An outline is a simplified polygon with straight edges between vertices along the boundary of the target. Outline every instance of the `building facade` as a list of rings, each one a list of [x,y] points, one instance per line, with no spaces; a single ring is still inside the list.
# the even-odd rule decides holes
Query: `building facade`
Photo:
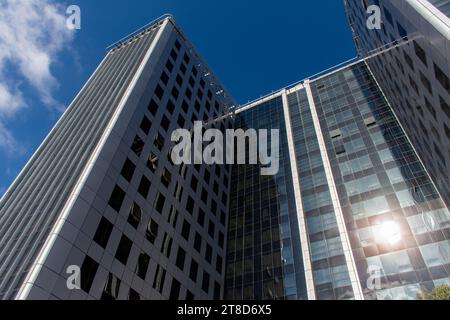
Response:
[[[450,282],[449,264],[450,260],[450,216],[445,204],[436,189],[389,105],[365,61],[359,61],[351,65],[330,73],[308,80],[238,109],[235,123],[237,127],[266,126],[280,128],[282,135],[280,158],[281,170],[276,177],[264,178],[258,176],[258,166],[233,166],[230,213],[225,290],[225,299],[413,299],[423,290],[431,290],[434,286]]]
[[[219,299],[223,294],[224,256],[230,175],[229,168],[218,166],[174,166],[170,159],[171,133],[175,128],[188,128],[195,120],[208,121],[227,113],[234,103],[170,17],[165,17],[147,29],[114,46],[1,201],[0,293],[1,299],[194,299]],[[81,272],[81,290],[69,290],[67,281],[77,267]],[[229,118],[214,125],[227,126]]]
[[[450,47],[450,1],[405,0],[373,1],[345,0],[345,6],[360,58],[366,58],[379,84],[429,173],[446,202],[450,206]],[[368,29],[366,23],[368,16],[366,9],[371,5],[377,5],[381,10],[381,29]]]
[[[424,0],[415,1],[436,14],[429,18],[411,1],[347,1],[345,5],[360,57],[351,62],[302,81],[240,107],[223,87],[171,17],[165,16],[126,39],[112,46],[105,58],[0,202],[0,299],[138,299],[317,300],[415,299],[417,294],[441,284],[450,284],[450,228],[448,167],[450,163],[448,93],[448,39],[442,27],[446,18],[447,2],[436,2],[436,8]],[[174,144],[171,140],[172,133],[181,127],[193,131],[195,121],[201,121],[205,129],[279,129],[279,172],[270,176],[261,175],[261,164],[175,164],[170,156]],[[366,29],[366,7],[380,2],[384,22],[381,30]]]

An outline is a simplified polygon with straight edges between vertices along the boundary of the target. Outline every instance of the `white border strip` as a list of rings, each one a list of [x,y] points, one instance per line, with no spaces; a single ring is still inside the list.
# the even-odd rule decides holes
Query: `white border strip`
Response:
[[[296,159],[293,134],[292,133],[291,121],[286,90],[282,92],[283,107],[285,120],[291,166],[292,178],[294,189],[295,201],[297,212],[302,253],[305,275],[308,300],[316,300],[316,296],[313,278],[312,265],[309,244],[307,234],[306,221],[303,208],[298,171],[297,170],[297,163]]]
[[[150,46],[145,56],[122,98],[100,140],[91,156],[71,194],[50,234],[46,241],[37,258],[30,269],[31,270],[15,298],[17,300],[25,300],[29,294],[39,274],[40,268],[39,266],[44,264],[64,224],[70,213],[72,208],[76,201],[100,154],[103,148],[122,112],[126,103],[150,58],[168,22],[168,17],[158,31],[157,35]]]
[[[337,191],[326,147],[323,136],[321,127],[310,85],[310,81],[306,80],[304,83],[306,90],[317,137],[325,171],[331,196],[336,218],[342,244],[351,282],[355,297],[355,300],[364,300],[364,296],[362,290],[359,279],[355,262],[353,256],[349,239]]]

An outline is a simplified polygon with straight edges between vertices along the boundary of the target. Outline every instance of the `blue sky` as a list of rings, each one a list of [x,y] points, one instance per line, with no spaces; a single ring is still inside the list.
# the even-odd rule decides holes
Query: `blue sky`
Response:
[[[221,81],[239,103],[244,103],[351,58],[356,55],[341,0],[311,1],[285,0],[270,1],[230,0],[83,0],[66,2],[49,0],[1,0],[0,5],[0,197],[4,193],[61,115],[64,106],[68,106],[105,54],[106,47],[128,33],[165,13],[173,14],[178,23]],[[81,29],[74,32],[65,28],[65,10],[71,3],[81,8]]]

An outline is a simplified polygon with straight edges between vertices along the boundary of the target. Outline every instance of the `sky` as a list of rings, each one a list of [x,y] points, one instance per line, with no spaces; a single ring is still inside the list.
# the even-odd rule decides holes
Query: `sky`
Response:
[[[105,55],[105,47],[165,13],[171,13],[184,32],[220,80],[237,102],[242,104],[357,56],[346,19],[342,0],[305,1],[293,0],[136,0],[73,0],[69,2],[53,0],[0,0],[0,197],[3,195],[66,109]],[[81,10],[81,30],[68,30],[66,23],[69,15],[65,12],[70,5],[77,5]]]

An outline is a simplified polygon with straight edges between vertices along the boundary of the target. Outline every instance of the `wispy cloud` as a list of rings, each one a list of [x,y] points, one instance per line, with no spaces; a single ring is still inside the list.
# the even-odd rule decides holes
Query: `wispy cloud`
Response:
[[[63,109],[62,105],[55,99],[53,94],[59,85],[51,70],[51,65],[56,59],[59,53],[69,46],[73,38],[73,32],[66,27],[65,7],[52,0],[0,0],[0,148],[11,148],[15,145],[15,140],[11,132],[6,128],[5,120],[30,104],[24,96],[21,86],[24,82],[37,93],[42,103],[47,107],[59,110]]]

